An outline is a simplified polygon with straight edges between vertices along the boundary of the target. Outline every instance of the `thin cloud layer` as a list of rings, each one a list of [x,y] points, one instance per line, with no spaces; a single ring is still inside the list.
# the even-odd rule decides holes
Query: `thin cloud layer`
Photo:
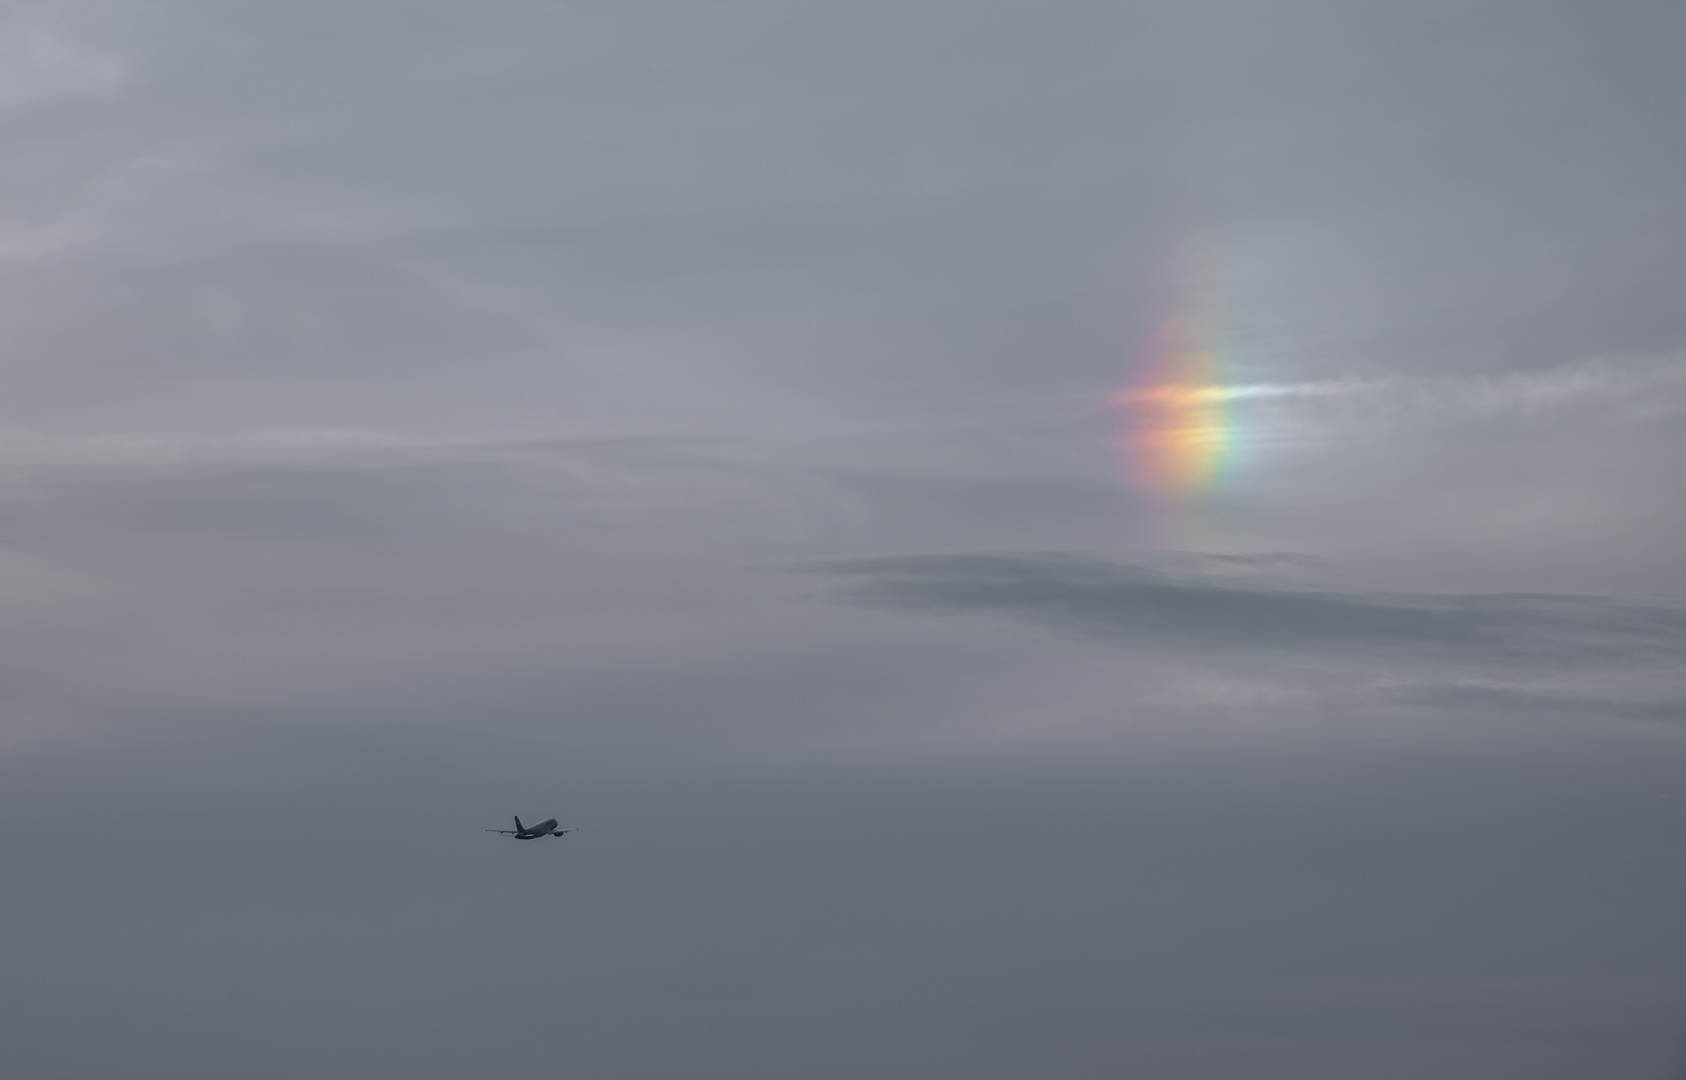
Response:
[[[310,1076],[429,1080],[1001,1077],[1436,1080],[1642,1078],[1679,1061],[1686,899],[1683,698],[1686,201],[1679,0],[1351,3],[1344,0],[639,0],[291,0],[19,0],[0,13],[0,1039],[8,1075],[76,1078]],[[1171,505],[1127,487],[1106,402],[1179,303],[1209,319],[1236,437],[1222,480]],[[500,843],[480,832],[519,812],[586,826],[555,845]],[[1171,556],[1164,545],[1307,557]]]
[[[21,0],[0,10],[0,116],[57,99],[96,96],[113,92],[125,74],[124,59],[106,38],[122,6],[111,0],[75,0],[46,3],[35,0]]]

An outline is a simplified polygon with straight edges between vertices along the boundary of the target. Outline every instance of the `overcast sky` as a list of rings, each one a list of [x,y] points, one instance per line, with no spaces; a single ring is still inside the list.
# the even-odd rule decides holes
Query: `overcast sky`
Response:
[[[5,0],[0,23],[0,1072],[49,1080],[540,1080],[1099,1080],[1678,1080],[1686,1066],[1686,583],[1686,6],[1675,0],[477,0]],[[1198,318],[1220,368],[1233,450],[1220,478],[1174,495],[1133,485],[1116,401],[1165,318]],[[567,838],[522,844],[484,833],[518,814],[580,827]]]

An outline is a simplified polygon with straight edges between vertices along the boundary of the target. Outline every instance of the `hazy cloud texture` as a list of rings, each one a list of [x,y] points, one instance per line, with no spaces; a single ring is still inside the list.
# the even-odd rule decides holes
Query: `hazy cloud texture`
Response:
[[[1686,589],[1686,380],[1686,88],[1678,69],[1686,11],[1678,2],[1218,0],[654,0],[647,2],[0,3],[0,1073],[57,1080],[841,1077],[1444,1080],[1673,1080],[1686,1058]],[[1174,308],[1197,309],[1222,368],[1234,449],[1221,482],[1180,501],[1149,499],[1126,482],[1112,397]],[[564,840],[522,844],[485,834],[518,814],[581,826]]]

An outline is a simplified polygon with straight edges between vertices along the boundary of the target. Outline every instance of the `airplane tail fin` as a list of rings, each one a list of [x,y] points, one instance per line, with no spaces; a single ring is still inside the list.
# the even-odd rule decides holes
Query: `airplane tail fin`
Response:
[[[518,816],[514,816],[514,820],[518,832],[524,832],[525,828],[522,824]]]

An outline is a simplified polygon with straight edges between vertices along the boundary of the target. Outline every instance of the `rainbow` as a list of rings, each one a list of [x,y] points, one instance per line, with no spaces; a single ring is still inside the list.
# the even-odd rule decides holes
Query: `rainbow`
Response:
[[[1117,419],[1115,441],[1126,480],[1141,494],[1159,502],[1181,502],[1210,490],[1222,476],[1235,442],[1228,404],[1233,392],[1224,382],[1218,357],[1199,330],[1198,321],[1185,311],[1166,319],[1152,338],[1132,381],[1112,394],[1111,400]]]

